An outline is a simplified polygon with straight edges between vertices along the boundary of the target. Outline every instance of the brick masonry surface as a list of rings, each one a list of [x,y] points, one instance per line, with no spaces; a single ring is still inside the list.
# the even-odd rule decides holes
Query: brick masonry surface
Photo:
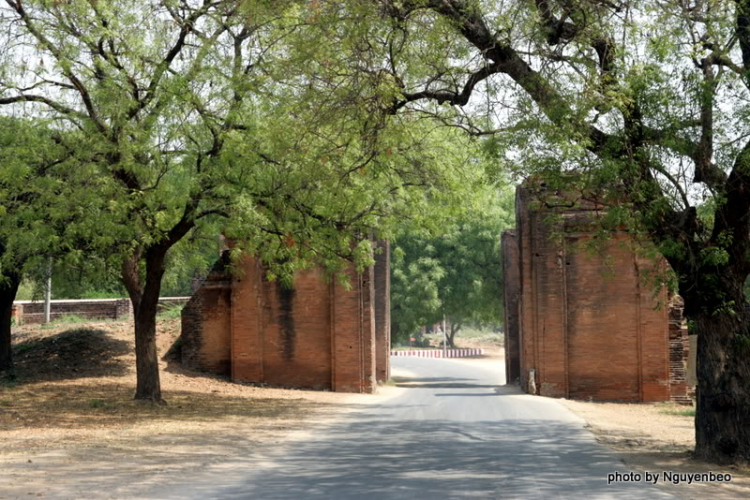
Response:
[[[505,322],[505,360],[506,382],[515,383],[520,380],[520,364],[519,356],[515,355],[519,350],[519,336],[518,305],[520,290],[520,282],[518,260],[518,243],[515,230],[508,230],[501,235],[501,246],[503,258],[504,300],[503,304],[506,317]]]
[[[88,319],[126,319],[133,316],[130,299],[123,298],[119,299],[93,299],[71,300],[51,300],[51,320],[56,320],[66,316],[76,316]],[[44,322],[44,301],[15,301],[13,307],[13,317],[17,323],[35,324]],[[174,305],[185,305],[191,297],[166,297],[159,299],[159,310]]]
[[[389,375],[390,322],[389,311],[389,249],[387,243],[378,242],[384,252],[376,253],[376,265],[356,274],[352,266],[347,272],[350,282],[349,289],[334,280],[328,280],[320,267],[297,272],[292,289],[267,280],[262,265],[254,258],[247,256],[234,266],[237,270],[230,274],[226,256],[218,262],[184,309],[182,316],[181,355],[182,363],[189,368],[230,376],[233,381],[302,388],[327,389],[344,392],[374,392],[378,380],[385,381]]]
[[[538,186],[532,189],[527,185],[517,189],[515,233],[506,233],[502,242],[504,251],[507,359],[509,380],[515,380],[514,366],[518,366],[518,378],[524,390],[545,396],[584,399],[628,401],[687,401],[686,367],[689,344],[679,308],[670,308],[666,291],[662,290],[655,296],[645,278],[661,265],[639,256],[634,250],[633,243],[625,232],[615,230],[607,241],[593,251],[583,248],[593,238],[592,222],[601,208],[589,202],[576,204],[560,197],[545,205],[551,198]]]

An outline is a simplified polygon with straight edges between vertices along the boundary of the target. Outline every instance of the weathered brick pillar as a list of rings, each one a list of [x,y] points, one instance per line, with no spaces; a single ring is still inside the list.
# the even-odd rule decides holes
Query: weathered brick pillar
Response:
[[[501,240],[503,274],[504,310],[505,352],[505,363],[506,383],[517,383],[520,378],[520,355],[519,332],[519,320],[518,315],[520,287],[520,266],[518,250],[518,242],[515,230],[508,230],[503,233]]]
[[[565,286],[565,274],[560,243],[552,237],[563,229],[559,224],[550,224],[546,217],[550,214],[535,207],[534,195],[529,189],[520,187],[517,189],[516,206],[517,237],[519,241],[519,259],[521,263],[520,333],[521,345],[521,375],[522,388],[527,391],[536,390],[536,394],[552,397],[568,397],[567,360],[567,326]],[[530,379],[532,369],[535,374],[533,388]]]
[[[331,285],[331,298],[332,386],[333,390],[339,392],[373,392],[376,386],[375,375],[375,313],[373,305],[374,291],[374,270],[372,266],[359,276],[351,266],[348,272],[351,280],[351,289],[347,290],[340,284],[334,281]]]
[[[182,365],[191,369],[226,375],[231,375],[231,314],[232,278],[227,269],[229,261],[228,256],[224,256],[213,268],[201,287],[193,295],[182,310],[181,317],[182,326],[181,341],[181,353]]]
[[[361,274],[362,284],[362,297],[361,301],[362,305],[361,313],[362,319],[362,342],[364,354],[363,359],[363,392],[370,393],[374,392],[377,388],[376,373],[376,351],[375,330],[376,326],[375,315],[375,283],[374,266],[370,266]]]
[[[530,375],[532,371],[536,371],[537,362],[536,355],[536,316],[534,312],[534,295],[532,275],[532,260],[531,255],[532,247],[530,230],[531,220],[529,202],[530,195],[527,188],[520,186],[516,189],[516,231],[518,242],[519,276],[520,285],[519,298],[519,313],[520,377],[521,388],[526,392],[530,392]]]
[[[379,241],[376,246],[382,251],[375,255],[374,277],[375,281],[375,319],[376,375],[377,382],[386,382],[390,377],[390,356],[391,334],[390,307],[390,245],[388,241]]]
[[[638,279],[637,288],[640,301],[638,307],[639,320],[637,324],[640,350],[639,355],[641,370],[641,402],[647,402],[668,401],[670,397],[669,342],[669,323],[666,288],[663,287],[658,296],[658,300],[663,306],[655,309],[654,291],[653,286],[647,283],[644,277],[653,275],[659,264],[655,264],[651,259],[635,255],[635,260],[638,271]]]
[[[256,383],[264,381],[263,353],[263,313],[260,301],[263,284],[263,272],[259,261],[249,256],[245,256],[240,265],[240,272],[234,276],[232,283],[231,304],[231,372],[232,380],[240,382],[252,382]]]
[[[688,362],[690,346],[688,337],[687,326],[683,316],[684,307],[684,303],[682,299],[679,295],[675,295],[670,298],[669,307],[669,333],[670,355],[670,399],[676,402],[685,404],[693,402],[689,396],[688,377]]]

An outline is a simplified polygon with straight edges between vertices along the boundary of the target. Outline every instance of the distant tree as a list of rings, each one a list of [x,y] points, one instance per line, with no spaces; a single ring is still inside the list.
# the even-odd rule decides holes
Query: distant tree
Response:
[[[418,327],[447,319],[451,330],[446,332],[449,345],[455,348],[455,337],[466,323],[498,323],[502,321],[502,280],[499,238],[502,231],[512,226],[514,221],[513,194],[509,189],[486,188],[482,191],[473,193],[464,212],[457,216],[435,237],[411,227],[398,234],[394,242],[392,272],[392,321],[397,338],[412,334]]]

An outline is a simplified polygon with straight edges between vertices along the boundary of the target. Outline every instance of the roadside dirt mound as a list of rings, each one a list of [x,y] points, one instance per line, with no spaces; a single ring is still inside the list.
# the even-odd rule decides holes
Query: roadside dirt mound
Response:
[[[106,330],[82,327],[67,330],[47,336],[31,336],[13,346],[15,373],[18,381],[22,383],[104,376],[118,376],[126,374],[131,367],[125,358],[132,353],[132,343],[111,337]]]

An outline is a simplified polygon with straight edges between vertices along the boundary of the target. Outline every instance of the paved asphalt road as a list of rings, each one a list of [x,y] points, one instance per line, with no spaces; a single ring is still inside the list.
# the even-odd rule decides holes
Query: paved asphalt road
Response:
[[[349,414],[331,426],[319,429],[309,439],[282,447],[242,472],[241,480],[234,474],[214,477],[159,494],[158,498],[283,499],[305,500],[342,499],[398,499],[511,498],[515,499],[594,498],[650,499],[675,498],[645,483],[622,483],[607,485],[607,474],[627,470],[617,457],[595,442],[592,434],[583,429],[583,422],[554,400],[524,395],[516,389],[503,386],[502,363],[495,368],[487,363],[472,363],[468,361],[393,357],[397,385],[404,388],[399,394]]]

